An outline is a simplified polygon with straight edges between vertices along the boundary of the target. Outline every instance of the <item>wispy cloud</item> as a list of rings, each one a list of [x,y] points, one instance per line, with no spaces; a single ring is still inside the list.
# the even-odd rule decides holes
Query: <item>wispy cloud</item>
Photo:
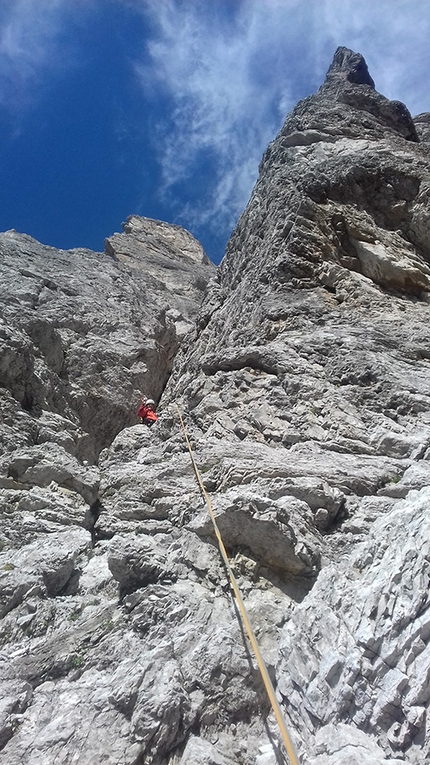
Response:
[[[263,150],[278,129],[284,116],[297,100],[315,90],[321,82],[337,45],[344,45],[360,51],[366,56],[378,89],[392,98],[404,98],[415,112],[423,98],[426,81],[416,82],[423,59],[428,59],[429,8],[426,0],[377,0],[289,0],[218,0],[212,3],[175,0],[134,0],[133,7],[141,9],[151,19],[155,32],[146,49],[145,64],[135,64],[147,98],[154,87],[162,88],[171,100],[171,115],[156,127],[157,149],[161,157],[165,193],[173,194],[177,184],[187,179],[205,159],[214,172],[199,198],[178,210],[191,227],[201,224],[232,226],[249,197]]]
[[[159,194],[175,217],[197,234],[204,229],[218,234],[232,228],[250,195],[262,153],[297,100],[318,89],[336,47],[343,44],[364,54],[378,90],[391,98],[402,99],[414,114],[430,108],[427,84],[430,61],[430,5],[427,0],[239,0],[0,0],[0,107],[18,113],[36,103],[51,83],[79,64],[86,45],[91,45],[91,36],[75,34],[76,26],[87,29],[88,15],[95,8],[100,18],[107,10],[142,14],[146,23],[142,27],[142,55],[134,64],[153,130],[154,147],[160,162],[162,177]],[[117,127],[127,133],[130,117],[124,110],[122,123]]]
[[[262,2],[230,3],[230,14],[226,10],[227,3],[212,4],[200,3],[178,3],[173,0],[158,3],[144,2],[144,8],[156,25],[157,35],[148,45],[150,64],[136,65],[144,90],[148,94],[156,81],[172,99],[172,110],[168,121],[158,125],[157,138],[161,145],[164,186],[167,191],[194,173],[199,163],[207,161],[214,175],[202,193],[200,202],[194,202],[180,212],[188,218],[191,225],[213,223],[233,224],[244,204],[254,181],[262,151],[280,124],[285,109],[292,104],[293,99],[288,76],[279,77],[279,72],[287,62],[286,52],[295,46],[295,30],[288,22],[288,14],[299,14],[301,0],[273,3],[276,13],[268,13]],[[280,21],[284,30],[282,37],[276,27]]]
[[[41,90],[49,79],[65,72],[72,63],[71,51],[64,33],[68,22],[74,15],[78,16],[93,5],[93,0],[74,0],[72,4],[67,0],[2,0],[0,11],[0,104],[13,112],[28,106],[37,101]]]

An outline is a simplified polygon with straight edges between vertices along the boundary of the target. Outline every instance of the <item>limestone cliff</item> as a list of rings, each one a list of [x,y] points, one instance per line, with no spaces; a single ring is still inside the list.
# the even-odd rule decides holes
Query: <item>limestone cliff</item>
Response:
[[[86,251],[57,252],[9,231],[0,239],[4,276],[1,372],[2,416],[0,599],[2,611],[0,743],[5,764],[118,763],[130,765],[279,765],[285,759],[255,664],[246,647],[178,421],[175,402],[183,411],[201,473],[303,765],[393,765],[426,763],[430,754],[429,704],[430,648],[429,570],[430,432],[429,327],[430,251],[428,114],[413,120],[405,107],[378,94],[362,56],[340,47],[319,92],[296,105],[262,159],[259,179],[197,314],[205,285],[214,272],[196,243],[183,230],[132,216],[122,234],[108,238],[104,256]],[[133,424],[134,408],[142,388],[161,398],[156,428]]]
[[[61,251],[40,244],[28,236],[9,231],[0,235],[1,269],[1,330],[2,351],[0,371],[3,391],[2,411],[18,412],[20,419],[19,433],[9,434],[7,427],[2,429],[2,448],[9,448],[36,438],[35,443],[64,441],[65,450],[92,461],[103,448],[111,442],[120,429],[135,422],[135,411],[143,390],[158,400],[167,381],[180,341],[192,325],[208,280],[215,271],[200,246],[187,231],[156,221],[131,216],[124,225],[124,233],[107,238],[105,254],[81,249]],[[55,425],[58,415],[69,418],[70,423]],[[61,433],[54,439],[53,430]]]

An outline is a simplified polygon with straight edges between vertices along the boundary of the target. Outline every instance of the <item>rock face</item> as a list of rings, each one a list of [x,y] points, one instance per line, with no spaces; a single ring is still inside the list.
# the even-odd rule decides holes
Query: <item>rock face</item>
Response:
[[[220,513],[229,513],[229,494],[236,512],[262,513],[292,525],[296,555],[306,561],[309,593],[294,607],[281,630],[276,671],[278,689],[302,753],[312,764],[396,761],[425,762],[429,754],[426,686],[429,671],[427,626],[429,569],[425,550],[429,468],[429,262],[427,210],[430,154],[405,107],[378,94],[362,57],[340,48],[318,93],[298,104],[263,157],[259,180],[231,238],[215,284],[209,292],[194,341],[181,350],[165,399],[182,397],[182,405],[194,427],[196,453],[204,455],[221,439],[224,445],[223,463],[207,474]],[[238,522],[243,537],[230,540],[232,549],[263,565],[244,518]],[[284,571],[292,572],[289,548],[292,539],[286,527]],[[227,454],[227,443],[237,452],[234,460]],[[274,561],[267,555],[266,570]],[[416,124],[426,124],[422,114]]]
[[[105,254],[82,250],[60,251],[41,245],[30,237],[10,231],[0,235],[2,273],[1,296],[1,382],[5,397],[1,411],[20,406],[21,443],[54,441],[70,453],[93,460],[100,450],[110,443],[121,428],[135,422],[134,411],[143,390],[159,399],[168,378],[179,343],[192,324],[208,280],[215,270],[191,235],[178,227],[132,215],[124,225],[124,233],[107,238]],[[34,433],[34,419],[25,418],[25,412],[36,415],[41,426],[38,434]],[[11,448],[6,429],[2,435],[4,447]]]
[[[0,363],[1,442],[0,457],[0,627],[2,681],[4,690],[0,715],[0,743],[7,761],[22,757],[29,762],[53,761],[55,732],[37,740],[24,734],[24,750],[14,748],[26,708],[43,730],[57,705],[57,684],[35,704],[33,691],[42,681],[67,678],[81,666],[85,638],[72,627],[85,607],[93,603],[90,632],[97,642],[112,630],[110,598],[117,596],[106,556],[94,556],[94,523],[100,511],[98,455],[124,427],[137,423],[136,411],[142,392],[159,399],[169,376],[177,349],[187,331],[192,327],[208,281],[216,270],[192,236],[178,227],[132,215],[124,225],[124,232],[106,240],[106,253],[96,253],[85,250],[57,251],[13,230],[0,235],[1,270]],[[11,667],[9,654],[17,642],[19,655],[30,653],[30,671]],[[68,735],[59,730],[58,745],[64,762],[73,756],[73,746],[67,754],[63,747]],[[91,703],[82,697],[82,706],[92,726]],[[104,761],[106,749],[100,742],[100,731],[94,735]],[[87,761],[94,759],[90,744]],[[50,729],[63,727],[50,721]],[[98,590],[103,592],[102,601],[97,601]],[[76,701],[69,697],[70,710]],[[113,740],[118,735],[113,725]]]
[[[280,765],[283,750],[253,658],[244,642],[213,535],[179,424],[176,403],[183,412],[194,452],[302,765],[421,765],[429,760],[430,637],[429,578],[430,427],[429,226],[430,153],[426,143],[427,114],[413,120],[404,106],[377,93],[362,56],[340,47],[319,92],[298,104],[263,157],[256,188],[228,244],[226,255],[196,314],[212,268],[186,231],[132,216],[121,234],[107,239],[105,256],[80,250],[62,254],[9,231],[0,238],[5,273],[3,351],[0,361],[2,409],[0,600],[1,673],[0,744],[6,765],[83,762],[136,765]],[[135,405],[142,389],[161,397],[159,422],[150,430],[134,423]]]

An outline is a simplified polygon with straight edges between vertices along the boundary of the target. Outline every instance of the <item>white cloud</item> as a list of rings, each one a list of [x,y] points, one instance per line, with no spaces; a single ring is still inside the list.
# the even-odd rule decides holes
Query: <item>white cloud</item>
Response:
[[[200,201],[179,211],[192,227],[200,223],[231,226],[245,205],[256,177],[259,160],[269,140],[274,136],[284,116],[299,98],[311,93],[321,84],[336,47],[343,44],[365,55],[378,90],[393,98],[404,100],[412,111],[425,110],[426,84],[424,72],[428,71],[428,47],[430,8],[426,0],[304,0],[217,0],[213,2],[181,2],[177,0],[134,0],[133,8],[141,8],[151,19],[156,31],[146,50],[146,64],[136,65],[146,95],[154,88],[161,88],[172,98],[172,111],[167,120],[156,127],[157,151],[161,154],[165,191],[172,193],[176,184],[194,173],[205,154],[214,170],[212,181],[202,193]]]
[[[221,221],[232,225],[243,207],[256,176],[258,165],[263,150],[281,123],[280,108],[293,105],[287,77],[279,78],[279,67],[287,64],[285,38],[293,44],[293,26],[288,24],[288,14],[297,12],[301,0],[272,4],[278,14],[266,13],[265,4],[255,1],[238,4],[234,20],[229,22],[223,14],[209,13],[207,4],[189,3],[184,5],[169,0],[159,3],[144,3],[146,10],[157,24],[158,34],[148,45],[151,66],[136,66],[143,86],[148,94],[156,80],[173,98],[173,107],[168,130],[159,124],[158,138],[161,142],[163,176],[166,190],[195,172],[205,152],[215,175],[200,203],[186,211],[191,224],[212,222],[215,226]],[[280,19],[284,26],[284,40],[275,27]]]
[[[427,86],[429,63],[430,3],[426,0],[229,0],[0,0],[0,106],[16,111],[35,102],[45,87],[80,61],[73,47],[77,38],[66,34],[69,24],[84,24],[92,7],[102,13],[106,4],[122,6],[132,12],[141,11],[150,22],[151,38],[142,41],[142,58],[134,64],[150,109],[159,99],[160,90],[171,107],[169,113],[154,117],[154,141],[161,164],[163,178],[160,192],[176,210],[179,218],[192,229],[207,227],[214,231],[231,229],[250,195],[262,153],[297,100],[315,91],[322,81],[336,47],[343,44],[364,54],[378,90],[391,98],[403,100],[413,113],[430,108]],[[207,176],[203,187],[202,180],[206,165]]]
[[[52,77],[66,71],[72,63],[71,51],[62,33],[68,20],[74,15],[78,15],[93,6],[93,0],[56,0],[2,0],[0,11],[0,105],[14,111],[27,106],[37,100],[40,88],[44,86],[47,73]]]

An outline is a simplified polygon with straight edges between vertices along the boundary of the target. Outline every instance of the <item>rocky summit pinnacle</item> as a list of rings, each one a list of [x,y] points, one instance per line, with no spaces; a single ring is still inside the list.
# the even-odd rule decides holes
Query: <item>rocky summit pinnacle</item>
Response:
[[[190,234],[175,226],[130,215],[122,233],[107,237],[104,253],[53,250],[13,231],[0,235],[0,391],[1,413],[0,501],[0,760],[8,765],[240,765],[278,765],[285,760],[281,737],[236,613],[211,524],[178,419],[181,411],[197,464],[301,765],[424,765],[429,762],[430,580],[430,160],[427,113],[413,120],[406,107],[376,92],[362,56],[340,47],[319,92],[298,103],[263,156],[258,181],[230,239],[223,262],[216,271]],[[142,393],[156,399],[158,420],[150,429],[138,421],[136,410]]]
[[[326,83],[338,82],[343,79],[351,83],[359,85],[368,85],[374,90],[375,84],[369,73],[367,65],[365,60],[361,54],[356,53],[345,47],[339,47],[336,51],[326,76]]]

